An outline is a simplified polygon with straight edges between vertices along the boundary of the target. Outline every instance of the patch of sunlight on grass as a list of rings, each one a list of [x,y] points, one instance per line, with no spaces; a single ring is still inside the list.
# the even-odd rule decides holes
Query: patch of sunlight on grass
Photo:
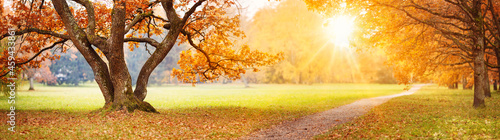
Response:
[[[354,101],[358,99],[385,95],[394,94],[401,92],[404,86],[387,84],[330,84],[308,85],[253,85],[249,88],[245,88],[241,85],[230,84],[226,85],[212,85],[202,84],[195,87],[187,86],[176,86],[148,87],[148,94],[145,100],[149,102],[158,109],[188,108],[197,107],[228,107],[233,106],[255,108],[278,108],[309,110],[314,111],[323,110]],[[104,105],[104,99],[97,85],[95,84],[84,84],[78,87],[64,86],[63,87],[38,85],[35,86],[36,91],[29,91],[23,90],[19,91],[16,97],[16,105],[19,110],[56,110],[79,111],[98,109]],[[7,102],[0,102],[0,109],[9,108]]]
[[[103,106],[104,100],[97,85],[86,84],[82,87],[50,87],[39,85],[35,87],[37,91],[20,91],[16,98],[16,133],[4,136],[5,139],[78,139],[82,138],[91,139],[234,139],[248,134],[254,131],[269,127],[275,124],[346,104],[362,98],[399,93],[403,91],[404,86],[392,85],[362,84],[332,84],[310,85],[251,85],[251,88],[246,88],[242,85],[216,85],[176,86],[149,87],[146,100],[159,110],[160,114],[147,113],[138,111],[130,114],[115,112],[105,115],[101,115],[89,112]],[[6,101],[0,103],[0,112],[7,115],[9,106]],[[0,134],[9,133],[7,129],[0,129]],[[6,122],[8,117],[0,117],[0,122]],[[0,127],[7,128],[7,123],[2,123]]]
[[[256,108],[277,108],[300,109],[310,109],[317,111],[316,109],[322,110],[359,99],[364,98],[384,95],[395,94],[403,91],[403,86],[393,85],[357,84],[325,84],[321,85],[254,85],[250,88],[245,88],[240,85],[223,85],[219,86],[209,85],[199,85],[195,87],[161,87],[149,88],[147,97],[145,100],[149,102],[154,106],[161,109],[220,106],[234,106]]]
[[[496,129],[500,127],[500,92],[492,92],[492,97],[485,100],[487,108],[481,109],[475,109],[472,107],[473,97],[473,90],[452,90],[441,87],[433,86],[427,86],[416,93],[412,95],[395,98],[375,108],[365,115],[352,122],[334,127],[329,133],[315,137],[318,139],[363,139],[367,138],[374,139],[426,139],[430,138],[435,139],[500,139],[500,132]]]

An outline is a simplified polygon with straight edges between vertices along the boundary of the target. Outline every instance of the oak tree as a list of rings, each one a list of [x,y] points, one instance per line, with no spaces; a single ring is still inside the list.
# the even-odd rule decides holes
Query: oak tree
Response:
[[[148,79],[153,71],[163,60],[175,44],[187,43],[193,47],[188,50],[181,52],[179,61],[180,69],[174,69],[172,73],[184,82],[212,81],[222,76],[226,76],[232,79],[236,79],[249,68],[276,63],[282,58],[280,54],[274,55],[252,50],[246,45],[236,46],[233,41],[244,37],[244,33],[239,29],[239,15],[227,13],[227,9],[233,8],[236,3],[235,0],[127,0],[113,0],[112,2],[83,0],[54,0],[50,1],[40,0],[13,0],[12,13],[2,18],[2,25],[10,25],[0,27],[1,35],[0,40],[8,37],[8,28],[15,28],[15,34],[24,39],[30,45],[22,44],[17,48],[20,54],[36,53],[44,51],[49,47],[58,47],[69,43],[78,49],[92,69],[94,74],[95,80],[99,86],[105,101],[104,110],[139,110],[151,112],[158,112],[150,104],[144,101],[147,94]],[[124,55],[125,43],[129,44],[129,49],[142,46],[155,48],[140,70],[137,80],[135,90],[132,89],[132,80],[126,64]],[[24,56],[17,59],[19,64],[25,63],[37,65],[37,61],[30,60],[33,56]],[[5,52],[2,56],[2,67],[6,65]],[[55,56],[48,56],[40,55],[41,58],[52,58]]]

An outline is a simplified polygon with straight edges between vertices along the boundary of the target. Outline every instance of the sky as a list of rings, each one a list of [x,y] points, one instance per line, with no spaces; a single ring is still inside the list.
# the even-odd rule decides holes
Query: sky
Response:
[[[275,6],[280,2],[278,2],[271,0],[271,2],[268,0],[238,0],[241,6],[242,10],[242,15],[244,15],[249,19],[251,19],[255,14],[258,11],[262,8],[266,7],[267,6]]]

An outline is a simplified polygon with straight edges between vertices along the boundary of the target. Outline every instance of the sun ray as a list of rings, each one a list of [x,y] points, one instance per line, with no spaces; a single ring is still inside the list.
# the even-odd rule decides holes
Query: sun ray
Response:
[[[349,47],[349,38],[353,32],[355,27],[354,20],[355,18],[345,15],[339,15],[333,18],[327,19],[327,26],[326,28],[328,33],[330,37],[330,41],[335,44],[336,47],[346,48]]]

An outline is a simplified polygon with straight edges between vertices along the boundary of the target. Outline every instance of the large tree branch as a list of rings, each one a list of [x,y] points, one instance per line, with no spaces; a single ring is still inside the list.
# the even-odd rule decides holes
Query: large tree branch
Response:
[[[125,37],[124,42],[140,42],[147,43],[155,47],[156,48],[158,48],[161,44],[155,40],[151,38],[135,38],[131,37],[133,38],[126,38]]]
[[[173,0],[161,0],[162,7],[164,8],[166,14],[169,21],[171,21],[172,24],[177,24],[181,23],[181,19],[179,18],[173,5]]]
[[[143,19],[147,17],[151,17],[159,19],[165,22],[169,22],[168,21],[164,19],[154,15],[152,11],[145,13],[140,13],[136,15],[132,21],[133,22],[131,22],[126,26],[125,31],[126,32],[127,32],[138,23],[142,21]],[[157,4],[158,3],[160,2],[158,1],[154,1],[150,3],[149,2],[148,6],[143,8],[144,9],[151,7]]]
[[[418,22],[425,24],[439,31],[443,34],[446,34],[455,36],[460,37],[466,38],[469,36],[456,32],[452,31],[448,29],[438,26],[439,25],[432,21],[426,21],[419,18],[415,16],[411,13],[408,11],[404,9],[396,9],[403,12],[409,17],[412,19],[417,21]]]
[[[88,41],[96,47],[100,49],[104,54],[108,54],[108,50],[106,48],[107,44],[105,44],[106,42],[104,39],[96,35],[88,34],[81,28],[80,28],[67,3],[65,0],[54,0],[53,4],[56,11],[62,20],[66,28],[66,29],[70,35],[74,36],[75,37],[70,39],[75,43],[79,43],[80,44],[84,42]],[[82,44],[81,46],[87,46],[83,44]],[[82,3],[84,3],[83,0]]]
[[[460,17],[453,15],[448,15],[441,13],[436,12],[430,9],[425,7],[418,4],[412,0],[410,1],[412,4],[413,5],[408,5],[408,7],[412,7],[417,9],[422,10],[426,12],[435,16],[438,16],[443,18],[450,19],[458,20],[463,22],[467,21],[466,20]]]
[[[69,39],[71,38],[67,35],[62,34],[51,31],[39,29],[37,28],[26,28],[26,29],[18,31],[15,32],[15,35],[22,35],[28,33],[35,32],[39,34],[49,35],[63,39]],[[0,40],[6,37],[11,36],[7,33],[1,36]]]
[[[86,10],[88,17],[87,16],[88,24],[88,33],[91,35],[95,35],[96,22],[95,17],[95,13],[93,5],[91,1],[87,0],[71,0],[83,5],[86,9]]]
[[[110,74],[107,64],[103,61],[94,49],[93,49],[86,33],[83,29],[79,27],[70,9],[66,0],[52,0],[54,8],[62,20],[69,35],[71,40],[75,46],[84,57],[89,64],[92,69],[94,73],[95,78],[102,92],[107,105],[112,102],[114,97],[114,89]],[[107,49],[98,48],[106,54]],[[103,47],[101,46],[95,46],[98,47]]]
[[[55,47],[56,45],[65,43],[65,42],[69,40],[67,39],[65,39],[55,42],[50,46],[42,49],[30,58],[27,60],[22,62],[16,63],[16,66],[20,66],[28,63],[35,59],[37,57],[44,52],[51,49]],[[6,76],[9,72],[8,70],[7,72],[1,75],[0,76],[1,77],[2,77]]]
[[[207,0],[200,0],[194,4],[189,10],[190,11],[186,12],[182,20],[182,23],[186,23],[186,22],[189,18],[196,10],[196,8],[200,6],[202,3],[206,1]]]
[[[64,39],[53,43],[51,46],[44,48],[38,52],[33,56],[29,59],[25,61],[20,63],[15,63],[18,65],[23,65],[27,63],[28,63],[33,60],[38,56],[44,52],[44,51],[49,50],[55,47],[56,45],[66,43],[64,42],[68,41],[68,39]]]
[[[125,28],[125,32],[127,32],[138,23],[142,21],[144,18],[152,16],[153,14],[152,12],[148,12],[146,13],[141,13],[134,17],[134,18]]]
[[[429,26],[445,34],[450,34],[454,36],[458,36],[466,38],[468,36],[463,34],[438,26],[442,24],[438,24],[440,23],[444,23],[441,21],[437,21],[437,22],[429,20],[425,20],[418,17],[409,11],[404,8],[407,7],[413,7],[415,8],[419,6],[413,6],[411,5],[407,6],[403,6],[402,8],[392,5],[384,3],[376,2],[378,4],[382,6],[388,7],[405,13],[406,15],[412,19],[417,21],[418,22]],[[442,18],[446,18],[455,19],[454,16],[442,15],[441,15],[438,13],[432,12],[434,13],[429,13],[434,15],[441,16]],[[462,21],[464,21],[457,17],[458,19],[456,20]],[[431,10],[427,9],[426,10],[433,12]]]
[[[208,53],[200,48],[200,47],[193,42],[192,35],[188,32],[184,30],[181,31],[182,34],[187,36],[189,44],[197,50],[201,52],[206,58],[208,63],[209,63],[209,67],[213,67],[210,64],[212,63]]]

